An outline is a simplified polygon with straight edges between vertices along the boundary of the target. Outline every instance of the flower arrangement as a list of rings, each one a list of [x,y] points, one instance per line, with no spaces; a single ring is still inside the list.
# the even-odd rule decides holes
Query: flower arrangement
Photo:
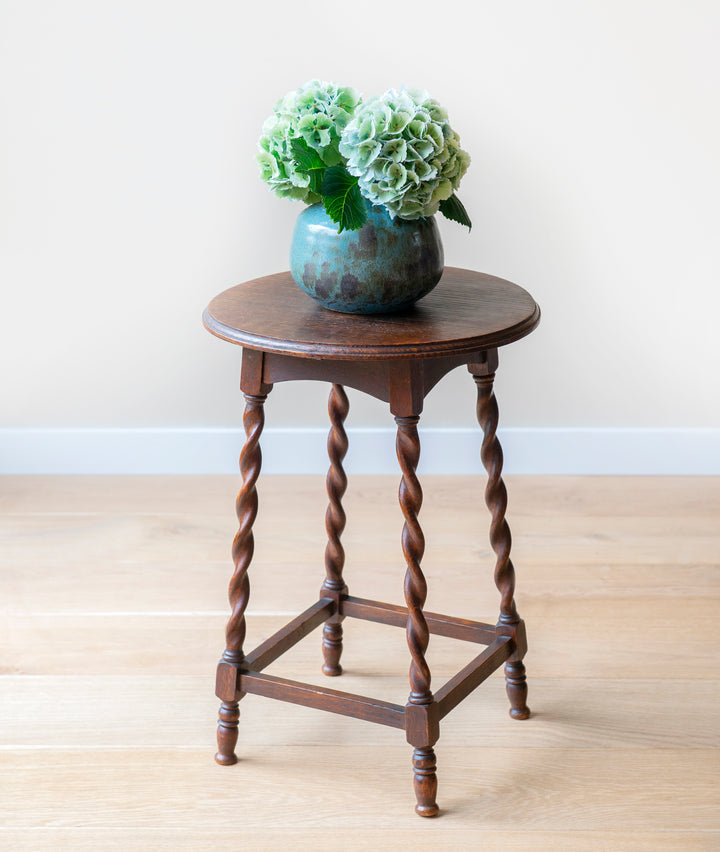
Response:
[[[262,178],[277,196],[299,200],[309,204],[322,202],[328,215],[338,226],[338,231],[359,229],[367,219],[367,204],[383,207],[390,217],[411,220],[432,216],[437,212],[470,228],[470,218],[455,192],[470,163],[470,155],[460,147],[460,138],[449,124],[446,111],[424,90],[404,88],[363,100],[354,89],[330,83],[313,80],[279,100],[263,126],[257,158]]]

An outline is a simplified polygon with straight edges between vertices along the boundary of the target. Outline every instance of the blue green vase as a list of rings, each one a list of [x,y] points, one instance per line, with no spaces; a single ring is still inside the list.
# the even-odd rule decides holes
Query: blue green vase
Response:
[[[368,219],[360,230],[337,232],[338,226],[327,215],[322,204],[316,204],[305,209],[299,216],[294,229],[290,254],[291,274],[296,284],[326,308],[346,313],[365,314],[392,312],[408,307],[431,291],[441,278],[444,264],[443,249],[438,228],[433,217],[414,220],[391,219],[385,208],[368,204]]]

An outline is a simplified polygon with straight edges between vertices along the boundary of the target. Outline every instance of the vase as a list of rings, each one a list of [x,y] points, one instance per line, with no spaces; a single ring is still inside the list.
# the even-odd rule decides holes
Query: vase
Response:
[[[329,218],[322,204],[311,205],[299,214],[293,233],[290,256],[291,274],[297,285],[326,308],[346,313],[365,314],[394,312],[408,307],[431,291],[442,277],[444,261],[443,249],[438,228],[433,217],[414,220],[392,219],[384,208],[367,204],[368,214],[366,223],[359,230],[338,232],[338,225]]]

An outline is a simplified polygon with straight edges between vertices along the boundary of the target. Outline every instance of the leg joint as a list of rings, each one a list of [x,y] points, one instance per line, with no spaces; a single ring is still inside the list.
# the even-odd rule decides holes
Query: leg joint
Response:
[[[527,652],[527,639],[525,625],[524,621],[521,619],[514,623],[507,623],[499,622],[496,626],[496,632],[497,636],[507,636],[511,637],[515,646],[513,653],[507,660],[511,662],[522,660]]]
[[[223,660],[221,660],[217,667],[216,680],[216,696],[225,702],[231,702],[239,700],[243,695],[238,688],[240,670],[237,666]]]
[[[431,704],[419,705],[408,703],[405,707],[405,722],[406,738],[409,744],[416,748],[430,748],[438,741],[440,733],[440,717],[438,704],[433,701]]]

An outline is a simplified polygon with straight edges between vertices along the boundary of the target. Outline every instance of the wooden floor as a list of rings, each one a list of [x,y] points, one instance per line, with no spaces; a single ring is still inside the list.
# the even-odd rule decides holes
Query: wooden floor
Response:
[[[530,721],[510,720],[501,676],[493,676],[443,721],[438,757],[440,819],[425,821],[414,815],[409,748],[401,731],[252,696],[241,701],[240,763],[220,768],[213,761],[217,701],[213,694],[215,664],[222,650],[237,479],[225,477],[138,478],[0,478],[0,674],[0,850],[248,849],[635,850],[720,849],[720,480],[709,478],[508,478],[518,606],[527,623]],[[325,494],[322,477],[266,477],[261,483],[248,624],[248,650],[316,599],[323,572]],[[427,476],[421,518],[427,538],[428,609],[494,622],[497,608],[481,480]],[[359,477],[351,480],[347,498],[346,579],[354,595],[403,603],[396,478]],[[273,665],[269,672],[405,704],[408,654],[402,629],[347,620],[343,678],[323,679],[317,631]],[[436,689],[476,654],[474,646],[432,636],[429,654]]]

